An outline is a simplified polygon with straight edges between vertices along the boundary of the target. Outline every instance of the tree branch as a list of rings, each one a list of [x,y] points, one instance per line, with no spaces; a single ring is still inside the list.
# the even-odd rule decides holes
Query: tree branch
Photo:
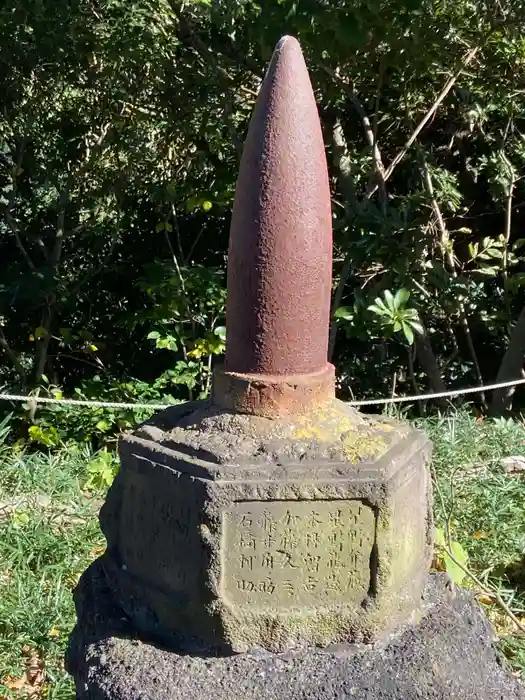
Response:
[[[511,333],[506,352],[500,365],[496,380],[497,383],[502,383],[520,378],[523,368],[523,364],[525,353],[525,307],[524,305]],[[512,398],[516,389],[515,385],[498,389],[494,391],[491,406],[491,413],[495,414],[499,414],[512,407]]]
[[[386,210],[387,198],[385,184],[385,171],[374,131],[367,113],[362,103],[357,97],[349,84],[339,76],[336,72],[323,65],[323,69],[332,79],[340,81],[343,86],[348,98],[358,113],[362,123],[366,140],[371,150],[377,182],[374,190],[374,193],[379,186],[383,210]],[[369,183],[368,192],[372,191],[373,187]]]
[[[0,327],[0,348],[2,348],[13,365],[20,378],[21,386],[22,390],[25,390],[27,385],[27,374],[17,354],[13,351],[8,342],[1,326]]]
[[[398,164],[402,161],[410,148],[414,143],[421,132],[426,125],[435,114],[465,69],[473,60],[482,47],[478,46],[469,51],[462,60],[462,65],[454,75],[450,77],[432,105],[416,127],[403,147],[383,173],[385,182],[390,178]],[[374,194],[378,189],[377,185],[371,194]]]
[[[503,252],[503,260],[502,262],[503,268],[502,272],[504,281],[506,282],[508,277],[508,252],[511,235],[512,219],[513,199],[516,182],[516,174],[513,166],[503,150],[501,152],[502,159],[508,169],[509,177],[509,191],[506,199],[504,232],[505,242],[505,246]]]
[[[36,268],[29,254],[22,241],[20,234],[20,228],[13,216],[12,212],[17,190],[17,178],[20,171],[24,155],[28,140],[28,136],[23,136],[21,144],[17,155],[12,182],[12,188],[4,213],[4,219],[8,227],[14,235],[16,244],[30,269],[34,271]]]
[[[422,178],[424,186],[430,201],[432,209],[434,213],[440,233],[440,248],[446,260],[451,274],[454,279],[457,279],[458,275],[455,262],[450,243],[450,235],[435,194],[431,177],[427,163],[422,149],[418,146],[418,153],[420,157]],[[479,386],[483,386],[483,379],[468,320],[464,304],[460,301],[458,304],[460,323],[462,327],[473,364],[477,382]],[[484,405],[486,406],[486,398],[484,393],[480,391],[480,396]]]

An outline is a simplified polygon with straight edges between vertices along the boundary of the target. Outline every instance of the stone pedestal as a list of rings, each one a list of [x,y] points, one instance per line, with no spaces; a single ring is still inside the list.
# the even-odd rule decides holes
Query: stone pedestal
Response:
[[[179,654],[138,638],[134,627],[115,603],[101,569],[100,562],[96,562],[83,576],[75,595],[79,622],[72,636],[66,667],[75,676],[78,700],[408,700],[525,700],[525,694],[520,684],[504,667],[495,653],[491,628],[479,607],[464,590],[455,589],[445,575],[430,575],[421,603],[418,623],[403,628],[387,642],[373,645],[332,645],[325,649],[303,648],[277,655],[257,648],[246,654],[219,656]]]
[[[431,445],[423,434],[387,420],[365,418],[335,398],[313,413],[279,421],[225,412],[205,402],[188,404],[161,413],[120,444],[121,468],[101,513],[101,524],[109,546],[102,562],[114,594],[139,631],[176,649],[210,652],[244,652],[257,646],[275,652],[299,646],[375,640],[407,622],[418,608],[431,556],[430,480],[427,465]]]

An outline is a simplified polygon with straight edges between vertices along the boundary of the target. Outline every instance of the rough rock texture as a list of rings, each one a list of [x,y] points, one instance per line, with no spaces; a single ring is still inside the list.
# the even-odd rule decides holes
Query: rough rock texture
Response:
[[[324,650],[312,649],[276,654],[259,651],[238,655],[215,657],[180,655],[136,639],[129,622],[120,610],[114,606],[98,562],[84,574],[75,595],[79,622],[72,635],[66,666],[76,680],[78,700],[274,700],[342,700],[353,698],[363,700],[525,700],[524,689],[502,665],[495,653],[491,628],[478,606],[465,591],[455,589],[445,575],[430,575],[420,621],[417,625],[408,627],[384,645],[371,647],[342,645]]]
[[[311,413],[280,420],[227,413],[206,402],[197,402],[163,412],[120,442],[121,467],[101,512],[100,521],[109,546],[103,563],[115,597],[139,629],[173,648],[185,648],[188,642],[202,650],[243,652],[259,646],[275,653],[302,645],[325,646],[330,643],[373,641],[403,624],[417,609],[426,578],[431,555],[430,479],[428,469],[430,446],[427,436],[402,424],[364,418],[336,399]]]

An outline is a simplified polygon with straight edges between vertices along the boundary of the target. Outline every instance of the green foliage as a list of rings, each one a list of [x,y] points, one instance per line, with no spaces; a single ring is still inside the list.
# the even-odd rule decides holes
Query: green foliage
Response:
[[[141,406],[136,408],[79,407],[59,404],[42,404],[32,419],[26,413],[22,418],[24,425],[30,420],[33,424],[28,427],[28,439],[47,447],[57,446],[71,441],[88,443],[97,446],[114,443],[116,434],[132,429],[139,423],[151,417],[155,408],[148,408],[148,404],[159,405],[176,404],[179,400],[165,389],[165,382],[160,379],[151,383],[143,382],[136,379],[122,382],[108,380],[96,374],[92,379],[83,381],[74,391],[74,398],[90,401],[103,401],[113,403],[126,403]]]
[[[57,394],[168,402],[199,398],[209,394],[212,367],[224,351],[225,266],[228,224],[243,139],[264,70],[276,41],[285,32],[299,36],[306,56],[323,123],[333,196],[334,250],[334,355],[342,395],[376,396],[390,391],[394,375],[398,393],[492,379],[517,375],[504,356],[511,343],[523,357],[525,333],[516,320],[525,304],[525,249],[522,236],[525,156],[525,109],[520,87],[525,72],[525,42],[520,28],[525,14],[524,0],[442,2],[438,0],[299,2],[100,0],[96,4],[7,0],[1,7],[0,91],[3,109],[0,114],[0,382],[8,390]],[[32,425],[32,440],[46,448],[72,438],[104,440],[141,417],[139,413],[83,411],[76,429],[67,410],[43,408],[20,420],[25,430]],[[452,86],[434,111],[433,106],[446,85]],[[382,373],[370,373],[369,364],[382,366]]]
[[[468,554],[460,543],[454,540],[447,542],[443,528],[437,528],[435,534],[436,560],[440,568],[445,570],[455,584],[460,585],[464,582],[467,577],[466,570],[468,566]]]
[[[99,491],[102,489],[107,489],[112,483],[118,470],[118,461],[115,454],[106,450],[108,449],[102,449],[87,465],[88,478],[85,484],[85,488],[89,490]]]
[[[443,568],[444,559],[443,540],[455,558],[472,572],[483,586],[483,590],[468,577],[463,578],[462,585],[470,587],[483,605],[500,639],[500,647],[516,669],[525,669],[525,648],[522,635],[498,603],[497,595],[507,604],[517,618],[522,621],[525,617],[525,559],[523,555],[525,544],[525,511],[523,507],[525,492],[523,472],[508,470],[505,466],[506,460],[519,461],[525,457],[524,425],[522,419],[487,419],[463,411],[419,421],[415,424],[427,431],[434,444],[433,461],[434,515],[438,529],[436,552],[439,568]],[[448,541],[451,532],[452,546]]]
[[[47,447],[57,447],[60,443],[60,439],[59,434],[55,427],[51,425],[31,425],[28,430],[29,439],[34,442]]]
[[[418,314],[416,310],[412,308],[407,308],[406,305],[410,297],[410,292],[405,289],[399,289],[394,296],[389,290],[385,290],[383,294],[383,300],[379,297],[375,299],[374,304],[368,307],[368,310],[373,312],[379,319],[379,321],[383,328],[391,333],[402,332],[409,345],[414,342],[414,331],[423,335],[423,329],[418,319]]]
[[[225,293],[222,270],[198,265],[181,268],[177,263],[174,271],[171,265],[156,265],[147,267],[145,278],[140,282],[140,286],[146,293],[151,301],[151,307],[143,314],[137,316],[136,323],[154,323],[156,328],[147,335],[148,340],[154,341],[156,349],[170,351],[179,356],[175,363],[155,380],[154,386],[162,389],[185,386],[188,392],[187,398],[205,398],[210,390],[212,362],[214,357],[222,355],[225,348],[225,328],[218,323],[223,319],[225,307]]]
[[[3,507],[0,524],[0,696],[8,698],[34,696],[68,700],[74,695],[73,683],[63,668],[63,658],[74,620],[73,591],[83,570],[103,551],[104,541],[95,515],[107,487],[85,491],[83,486],[89,476],[86,466],[94,455],[82,448],[63,448],[51,456],[40,453],[26,454],[0,447],[0,501]],[[32,688],[25,673],[29,656],[45,664],[46,675],[44,685],[39,681]]]

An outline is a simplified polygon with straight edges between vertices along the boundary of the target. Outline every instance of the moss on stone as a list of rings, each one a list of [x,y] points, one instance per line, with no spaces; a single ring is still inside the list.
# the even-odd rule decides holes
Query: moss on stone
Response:
[[[342,402],[334,400],[309,413],[295,418],[293,428],[286,437],[293,440],[316,440],[329,443],[340,448],[342,457],[345,461],[357,463],[365,459],[376,458],[385,451],[389,441],[384,433],[391,433],[394,427],[386,423],[376,422],[372,419],[365,419]]]

